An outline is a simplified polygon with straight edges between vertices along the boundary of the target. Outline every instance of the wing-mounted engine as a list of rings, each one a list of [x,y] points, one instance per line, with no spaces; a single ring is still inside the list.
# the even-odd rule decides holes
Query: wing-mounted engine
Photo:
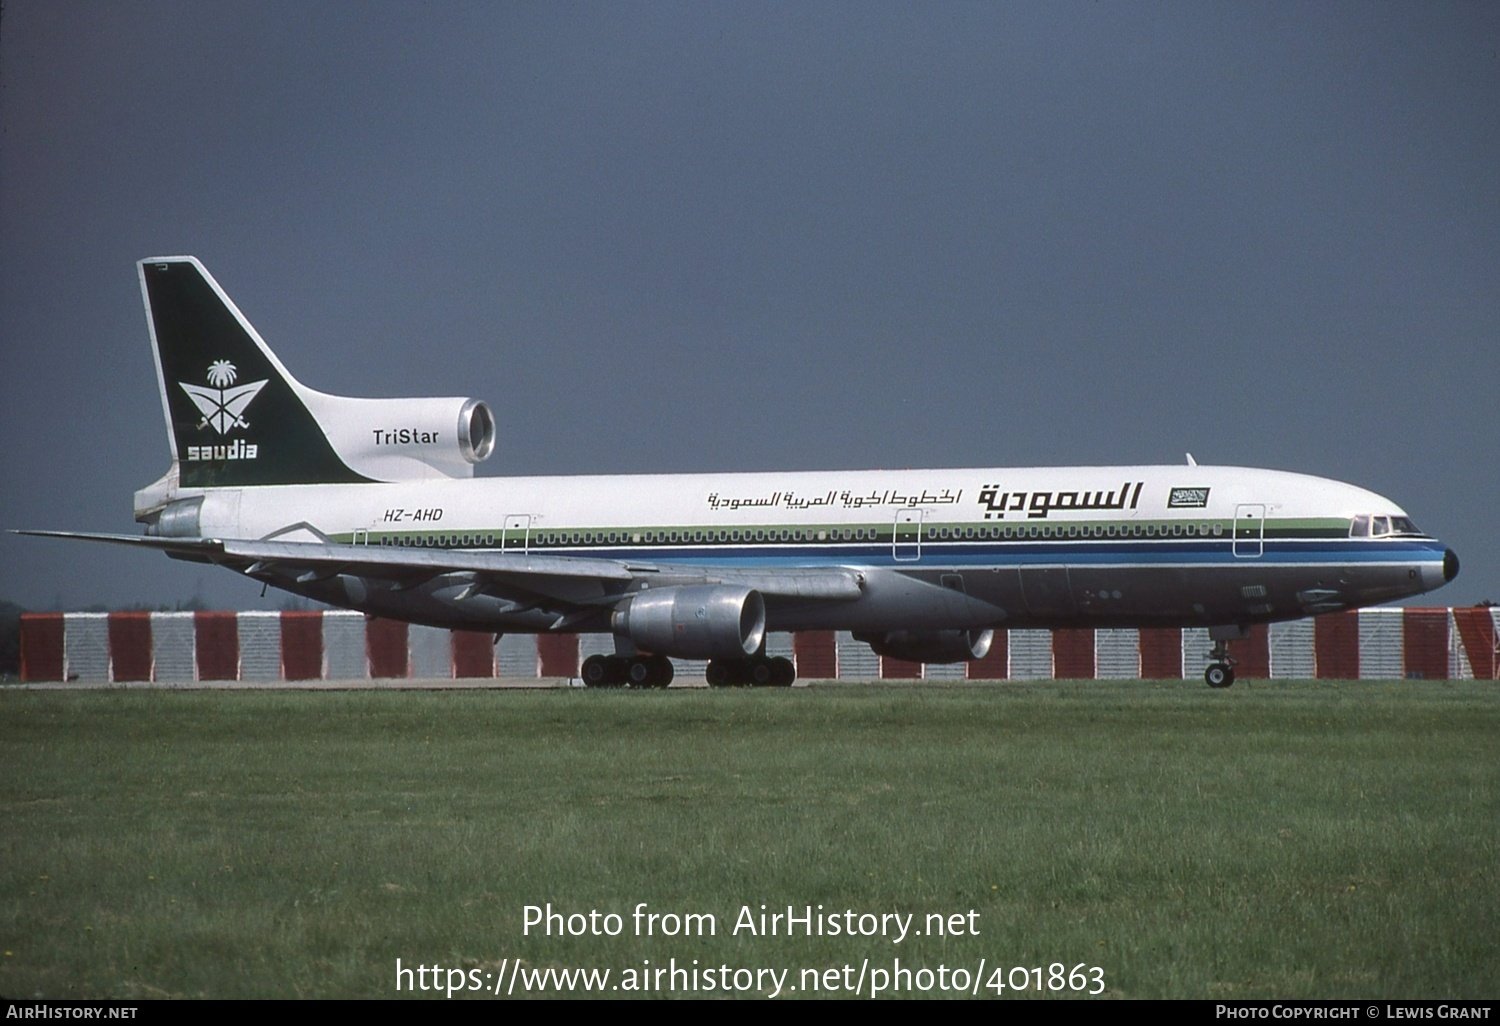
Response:
[[[491,456],[496,442],[496,422],[488,404],[471,398],[413,398],[373,399],[336,396],[306,390],[303,397],[337,454],[348,467],[361,476],[378,481],[422,480],[435,477],[472,478],[474,465]]]
[[[897,631],[878,633],[855,633],[854,638],[867,644],[879,655],[922,663],[953,663],[980,659],[987,655],[993,639],[993,630],[938,630],[934,631]]]
[[[765,603],[759,592],[741,585],[690,585],[643,592],[632,597],[628,605],[614,612],[613,632],[627,638],[640,649],[657,654],[692,659],[742,659],[757,652],[762,646],[766,625]]]

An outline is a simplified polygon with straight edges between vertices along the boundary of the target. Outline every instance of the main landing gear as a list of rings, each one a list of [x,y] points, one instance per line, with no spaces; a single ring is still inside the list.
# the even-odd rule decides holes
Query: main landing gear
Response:
[[[1235,677],[1233,668],[1234,660],[1228,656],[1228,639],[1215,639],[1208,656],[1214,661],[1205,669],[1204,678],[1210,688],[1228,688],[1234,683]]]
[[[613,655],[609,656],[596,654],[584,660],[581,670],[581,677],[588,687],[617,687],[627,685],[634,687],[666,688],[671,682],[674,675],[673,665],[665,655],[647,655],[628,657]]]
[[[627,686],[639,688],[666,688],[674,677],[674,668],[669,658],[659,655],[640,655],[631,657],[596,654],[585,659],[581,668],[582,681],[589,687],[606,688]],[[797,679],[794,664],[788,658],[759,655],[740,659],[724,659],[709,661],[705,675],[710,686],[789,686]]]
[[[759,655],[740,659],[711,660],[708,664],[705,675],[709,686],[734,686],[739,685],[762,686],[789,686],[797,679],[793,662],[785,657],[767,657]]]

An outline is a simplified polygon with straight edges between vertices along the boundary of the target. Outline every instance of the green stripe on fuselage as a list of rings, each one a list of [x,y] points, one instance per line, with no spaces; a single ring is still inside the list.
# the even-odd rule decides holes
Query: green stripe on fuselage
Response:
[[[707,545],[771,546],[821,543],[916,544],[915,536],[902,532],[898,540],[893,523],[873,524],[769,524],[711,528],[697,525],[512,530],[418,531],[373,530],[334,535],[335,541],[427,548],[526,548],[532,551],[629,547],[692,549]],[[1233,520],[1195,518],[1122,521],[1071,521],[1055,520],[1006,523],[943,522],[922,524],[921,543],[1032,541],[1232,541]],[[1261,521],[1265,541],[1348,539],[1349,521],[1336,518],[1295,519]]]

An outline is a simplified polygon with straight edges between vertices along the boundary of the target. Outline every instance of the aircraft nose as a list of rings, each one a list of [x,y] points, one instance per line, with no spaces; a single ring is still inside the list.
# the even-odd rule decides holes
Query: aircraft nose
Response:
[[[1454,551],[1451,548],[1446,550],[1443,563],[1443,570],[1445,582],[1450,582],[1454,580],[1458,574],[1460,567],[1459,559]]]

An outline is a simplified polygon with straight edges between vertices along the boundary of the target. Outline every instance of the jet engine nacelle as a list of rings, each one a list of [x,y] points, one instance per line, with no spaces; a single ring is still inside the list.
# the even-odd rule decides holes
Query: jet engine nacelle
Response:
[[[336,453],[354,472],[379,481],[421,480],[435,477],[472,477],[473,465],[483,461],[493,452],[496,442],[496,421],[487,403],[470,398],[414,398],[368,399],[304,393],[304,402],[314,411]]]
[[[987,655],[993,641],[993,631],[938,630],[934,631],[897,631],[874,634],[855,633],[854,637],[870,646],[877,654],[920,663],[952,663],[980,659]]]
[[[643,592],[634,596],[626,607],[614,613],[613,630],[646,652],[692,659],[742,658],[755,653],[762,647],[766,624],[765,602],[759,592],[747,587],[728,585],[690,585]]]

